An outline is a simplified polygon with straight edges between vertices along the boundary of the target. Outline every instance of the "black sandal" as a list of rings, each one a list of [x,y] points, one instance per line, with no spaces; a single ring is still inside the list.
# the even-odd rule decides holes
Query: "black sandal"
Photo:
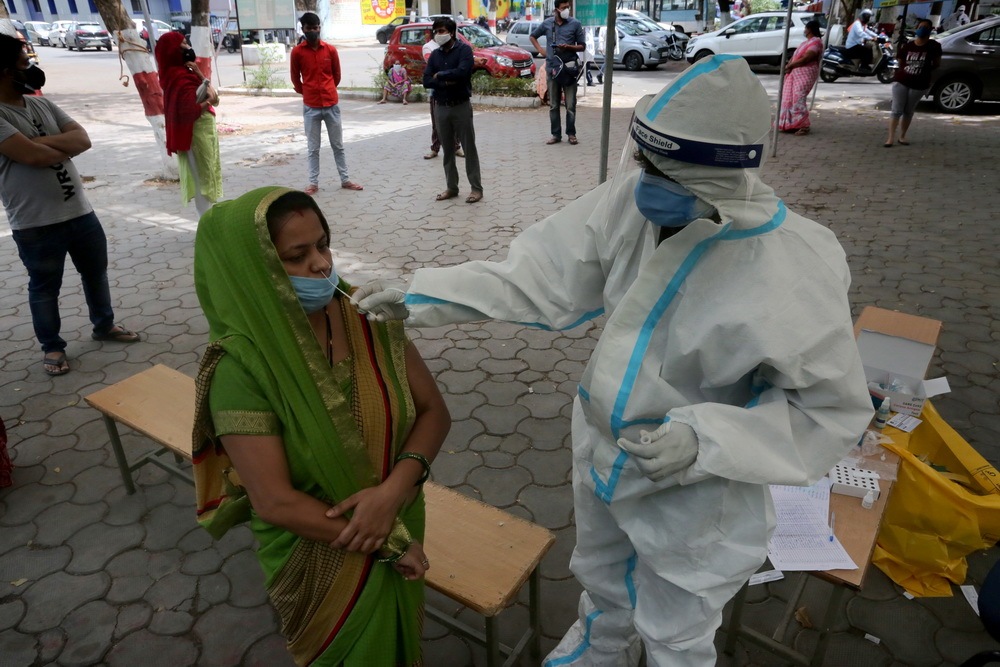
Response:
[[[139,334],[129,330],[121,324],[115,324],[111,330],[104,334],[92,333],[92,339],[96,341],[107,341],[125,343],[139,342],[140,338]]]
[[[42,361],[45,372],[51,376],[59,376],[67,373],[71,370],[68,365],[66,356],[64,352],[59,352],[57,357],[51,357],[45,356]]]

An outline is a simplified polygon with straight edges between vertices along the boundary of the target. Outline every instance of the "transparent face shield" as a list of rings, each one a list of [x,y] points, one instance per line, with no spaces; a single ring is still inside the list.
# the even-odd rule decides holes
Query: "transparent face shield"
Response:
[[[651,220],[636,205],[636,187],[640,180],[649,181],[665,178],[672,183],[661,183],[668,190],[685,191],[698,197],[698,204],[684,202],[665,193],[666,197],[686,207],[693,219],[704,217],[718,221],[722,218],[741,217],[740,213],[748,207],[756,192],[761,191],[756,173],[764,158],[764,148],[768,134],[767,130],[759,139],[747,144],[734,145],[696,141],[671,135],[653,128],[648,121],[644,122],[646,111],[655,99],[648,95],[638,103],[629,126],[629,134],[623,147],[607,198],[607,223],[612,225],[628,216],[639,216]],[[726,211],[715,211],[716,207],[724,207]],[[645,189],[645,198],[649,196],[650,189]]]

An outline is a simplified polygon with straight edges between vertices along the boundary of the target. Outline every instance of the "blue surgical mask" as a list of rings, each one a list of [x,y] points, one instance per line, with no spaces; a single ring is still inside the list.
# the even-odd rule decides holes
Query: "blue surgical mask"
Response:
[[[314,278],[295,276],[288,276],[305,313],[310,314],[320,310],[330,303],[335,293],[338,278],[335,268],[331,266],[331,274],[329,278]]]
[[[636,204],[640,212],[654,225],[665,227],[682,227],[694,220],[711,214],[715,208],[700,200],[686,188],[679,184],[662,177],[651,175],[644,170],[634,190]]]
[[[926,27],[921,27],[916,29],[915,34],[917,38],[925,39],[930,37],[931,33],[931,29]]]

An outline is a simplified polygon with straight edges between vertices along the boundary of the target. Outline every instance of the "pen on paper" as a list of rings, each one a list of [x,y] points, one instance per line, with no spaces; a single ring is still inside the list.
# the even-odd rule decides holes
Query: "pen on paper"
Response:
[[[835,519],[836,519],[835,513],[831,513],[829,542],[834,542]]]

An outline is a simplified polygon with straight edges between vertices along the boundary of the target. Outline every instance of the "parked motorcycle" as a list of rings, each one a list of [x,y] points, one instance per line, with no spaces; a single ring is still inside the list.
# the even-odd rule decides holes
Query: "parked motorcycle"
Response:
[[[847,48],[842,46],[829,46],[824,53],[821,64],[820,77],[824,82],[831,83],[842,77],[865,77],[876,76],[881,83],[887,84],[892,82],[898,65],[898,61],[893,54],[888,38],[884,35],[880,35],[876,41],[879,51],[879,57],[872,65],[870,69],[863,69],[853,61],[847,53]]]
[[[664,34],[663,40],[668,49],[667,55],[669,59],[676,61],[683,60],[687,39],[682,39],[673,31]]]

